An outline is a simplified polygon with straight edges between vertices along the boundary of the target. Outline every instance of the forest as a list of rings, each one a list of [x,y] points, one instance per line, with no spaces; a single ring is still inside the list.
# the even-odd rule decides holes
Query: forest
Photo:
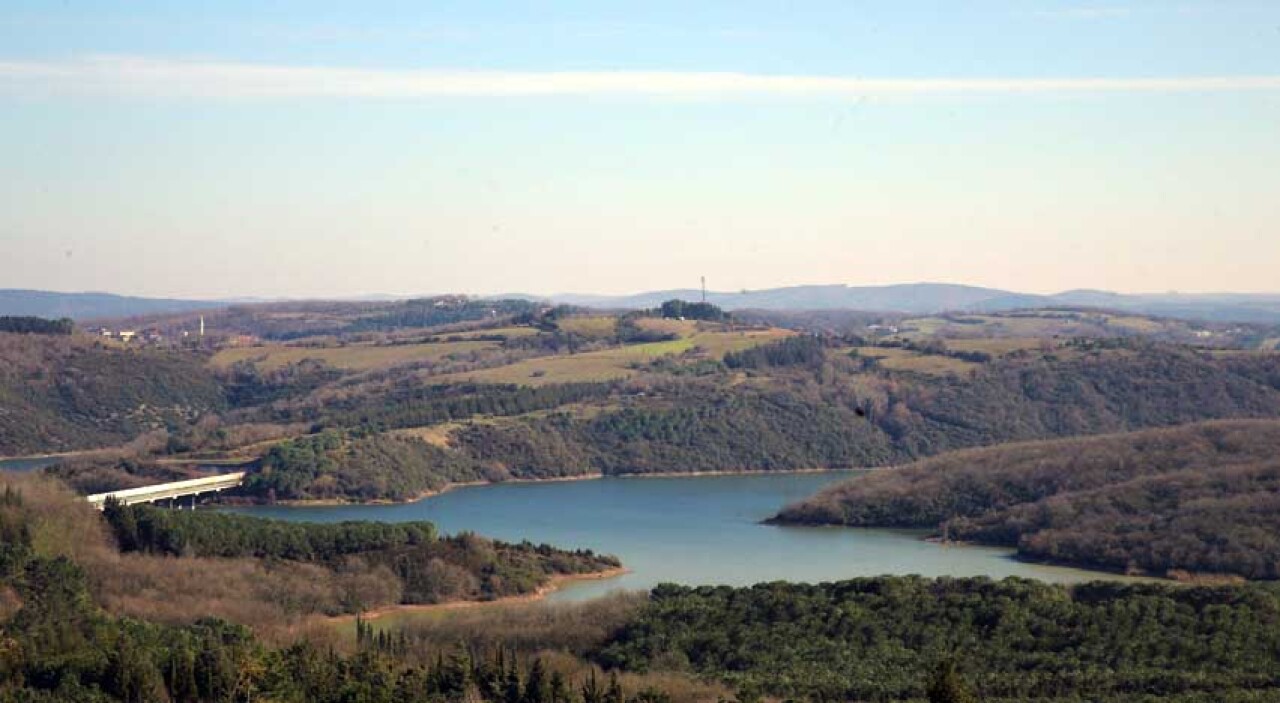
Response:
[[[24,334],[59,335],[65,336],[73,333],[75,325],[73,321],[68,318],[50,319],[28,316],[0,316],[0,332]]]
[[[438,536],[432,523],[401,523],[347,522],[331,524],[296,523],[205,511],[175,511],[146,506],[107,505],[103,514],[122,552],[139,552],[171,556],[233,558],[242,557],[316,564],[332,571],[380,582],[382,589],[399,594],[398,604],[423,604],[462,600],[487,600],[533,593],[553,576],[598,572],[620,567],[618,559],[585,551],[568,552],[543,545],[504,543],[469,534]],[[386,604],[352,601],[346,604],[346,613]]]
[[[301,640],[272,645],[257,634],[281,623],[257,620],[252,627],[190,613],[182,622],[166,623],[115,613],[100,603],[104,564],[71,535],[93,527],[83,519],[98,517],[80,510],[49,511],[66,498],[51,484],[26,479],[5,482],[0,504],[0,700],[49,703],[239,702],[256,701],[358,703],[479,700],[497,703],[663,703],[670,700],[663,692],[597,671],[569,679],[562,667],[545,665],[541,657],[502,649],[470,651],[452,644],[422,652],[402,636],[393,638],[359,624],[355,643],[338,648]],[[252,541],[255,549],[290,555],[289,549],[267,546],[283,535],[310,546],[313,556],[435,540],[430,526],[294,526],[281,529],[214,514],[213,519],[227,518],[221,538]],[[209,515],[114,507],[113,524],[129,518],[168,525],[138,532],[140,540],[166,541],[179,523],[203,522]],[[188,592],[175,591],[165,595],[189,608],[199,606]],[[204,547],[229,551],[207,536]],[[188,539],[206,531],[202,528],[182,535]]]
[[[502,478],[497,473],[487,473],[483,465],[467,457],[427,443],[417,438],[380,434],[362,435],[329,430],[318,434],[284,442],[271,447],[259,462],[259,467],[249,475],[240,493],[265,501],[321,499],[370,500],[410,500],[444,488],[449,484]]]
[[[1182,572],[1234,575],[1252,579],[1280,579],[1280,524],[1277,497],[1280,490],[1280,420],[1241,420],[1207,422],[1166,429],[982,448],[943,455],[889,472],[879,472],[830,487],[807,501],[785,508],[774,520],[789,523],[932,528],[944,538],[1015,547],[1023,558],[1081,565],[1116,571],[1178,576]]]
[[[1266,701],[1280,695],[1280,594],[1273,584],[1218,586],[1097,583],[1061,586],[1019,579],[882,577],[813,585],[774,583],[742,588],[663,585],[646,594],[577,604],[462,610],[455,617],[390,626],[357,619],[353,639],[333,639],[331,626],[298,638],[284,611],[209,617],[208,587],[161,589],[167,608],[139,611],[113,592],[120,570],[169,573],[197,567],[209,582],[246,559],[266,569],[304,559],[313,583],[348,577],[329,568],[351,569],[355,557],[451,543],[429,525],[287,524],[219,513],[113,506],[105,515],[88,508],[47,478],[8,476],[0,500],[0,699],[24,701],[240,701],[578,703],[690,703],[709,700],[755,702],[765,697],[806,701]],[[525,558],[589,560],[586,556],[524,545]],[[97,528],[107,528],[107,541],[97,546]],[[240,600],[258,597],[251,591],[235,590]]]
[[[0,455],[61,451],[123,444],[146,432],[181,428],[207,414],[227,408],[225,391],[201,358],[190,353],[164,350],[114,348],[90,337],[0,333],[0,444]]]
[[[928,672],[949,661],[972,688],[973,701],[1070,700],[1111,701],[1132,700],[1262,701],[1280,697],[1280,594],[1274,586],[1198,587],[1093,583],[1067,587],[1020,579],[880,577],[814,585],[773,583],[744,588],[660,586],[650,594],[649,603],[594,654],[604,666],[637,670],[675,667],[717,678],[748,694],[815,700],[922,700],[928,693]]]

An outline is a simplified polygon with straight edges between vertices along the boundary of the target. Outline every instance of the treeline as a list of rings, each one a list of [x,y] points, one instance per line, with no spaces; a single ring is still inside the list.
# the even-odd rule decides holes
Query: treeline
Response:
[[[488,300],[457,298],[429,298],[404,301],[390,304],[388,309],[375,314],[357,317],[340,331],[347,333],[382,331],[407,328],[424,328],[498,317],[533,315],[541,308],[541,304],[522,300]]]
[[[394,588],[392,603],[418,604],[465,600],[484,600],[533,593],[553,576],[596,572],[620,566],[615,557],[597,555],[588,550],[566,551],[530,543],[510,544],[467,534],[439,538],[431,522],[401,523],[348,522],[333,524],[296,523],[202,511],[170,511],[152,507],[111,505],[103,512],[122,550],[174,556],[268,559],[312,563],[345,575],[356,574]],[[387,603],[349,602],[344,605],[351,612]]]
[[[75,327],[74,323],[70,318],[49,319],[31,316],[0,316],[0,332],[27,334],[56,335],[64,336],[71,335]]]
[[[1069,587],[1018,579],[879,577],[815,585],[774,583],[745,588],[658,586],[647,605],[595,655],[603,665],[641,671],[667,667],[690,670],[756,694],[811,700],[921,700],[937,691],[923,673],[950,661],[976,695],[968,700],[999,701],[1057,700],[1122,701],[1273,701],[1280,693],[1280,595],[1274,587],[1188,587],[1094,583]]]
[[[125,506],[109,499],[102,512],[121,550],[127,552],[137,551],[175,556],[246,557],[311,561],[330,561],[345,555],[424,544],[438,539],[435,526],[428,522],[388,523],[360,521],[333,523],[303,523],[264,519],[233,514],[168,510],[143,505]]]
[[[731,318],[729,314],[717,306],[710,303],[700,302],[691,302],[678,299],[672,299],[662,303],[658,312],[663,318],[674,319],[684,319],[717,322],[725,321]]]
[[[455,420],[464,420],[478,415],[507,416],[524,414],[589,399],[608,396],[616,385],[609,383],[574,383],[535,387],[508,385],[456,384],[425,386],[414,378],[383,391],[350,394],[317,402],[262,408],[246,416],[258,421],[279,422],[315,422],[337,427],[360,428],[371,431],[424,426]]]
[[[754,347],[738,352],[726,353],[723,360],[725,365],[732,369],[748,368],[755,369],[770,367],[802,366],[819,367],[825,359],[824,344],[820,338],[806,335],[796,336]]]
[[[1180,571],[1234,574],[1253,579],[1280,579],[1280,420],[1214,422],[1116,435],[1018,444],[958,452],[831,486],[805,502],[785,508],[776,519],[792,523],[935,528],[944,537],[1015,547],[1023,557],[1114,570],[1164,574]]]

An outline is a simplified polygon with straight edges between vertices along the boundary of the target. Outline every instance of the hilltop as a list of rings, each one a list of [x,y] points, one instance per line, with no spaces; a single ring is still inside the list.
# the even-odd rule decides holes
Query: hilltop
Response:
[[[1023,558],[1121,571],[1176,575],[1179,571],[1234,575],[1259,579],[1280,579],[1280,420],[1199,422],[1174,428],[980,448],[952,453],[831,486],[804,502],[784,508],[774,520],[779,523],[928,528],[945,538],[1014,547]]]

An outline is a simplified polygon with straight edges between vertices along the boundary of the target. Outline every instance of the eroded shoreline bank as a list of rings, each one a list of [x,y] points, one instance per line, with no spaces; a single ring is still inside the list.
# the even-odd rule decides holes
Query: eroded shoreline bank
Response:
[[[365,621],[372,621],[391,615],[413,613],[425,613],[539,602],[566,585],[575,582],[609,580],[630,573],[630,569],[623,566],[602,571],[576,574],[556,574],[551,576],[547,582],[531,593],[488,600],[464,600],[425,604],[401,604],[385,606],[357,614],[349,614],[327,617],[326,620],[335,624],[353,622],[358,618]]]

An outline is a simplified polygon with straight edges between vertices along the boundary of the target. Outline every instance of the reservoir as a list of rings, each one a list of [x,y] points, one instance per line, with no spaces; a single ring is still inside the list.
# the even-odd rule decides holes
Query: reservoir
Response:
[[[1112,574],[1024,563],[1011,558],[1011,549],[947,545],[923,541],[921,532],[830,527],[784,527],[759,524],[784,505],[807,497],[827,484],[852,477],[856,472],[828,472],[605,479],[551,482],[510,483],[459,488],[414,503],[394,505],[301,506],[259,506],[228,509],[246,514],[300,521],[432,521],[445,533],[470,531],[502,540],[544,542],[563,548],[586,548],[620,557],[630,573],[610,580],[574,582],[549,596],[552,601],[596,597],[616,589],[648,589],[660,583],[745,585],[774,580],[813,582],[882,575],[1026,577],[1055,582],[1123,578]]]
[[[51,466],[59,461],[59,457],[29,457],[23,458],[0,459],[0,471],[24,472],[33,471]]]

